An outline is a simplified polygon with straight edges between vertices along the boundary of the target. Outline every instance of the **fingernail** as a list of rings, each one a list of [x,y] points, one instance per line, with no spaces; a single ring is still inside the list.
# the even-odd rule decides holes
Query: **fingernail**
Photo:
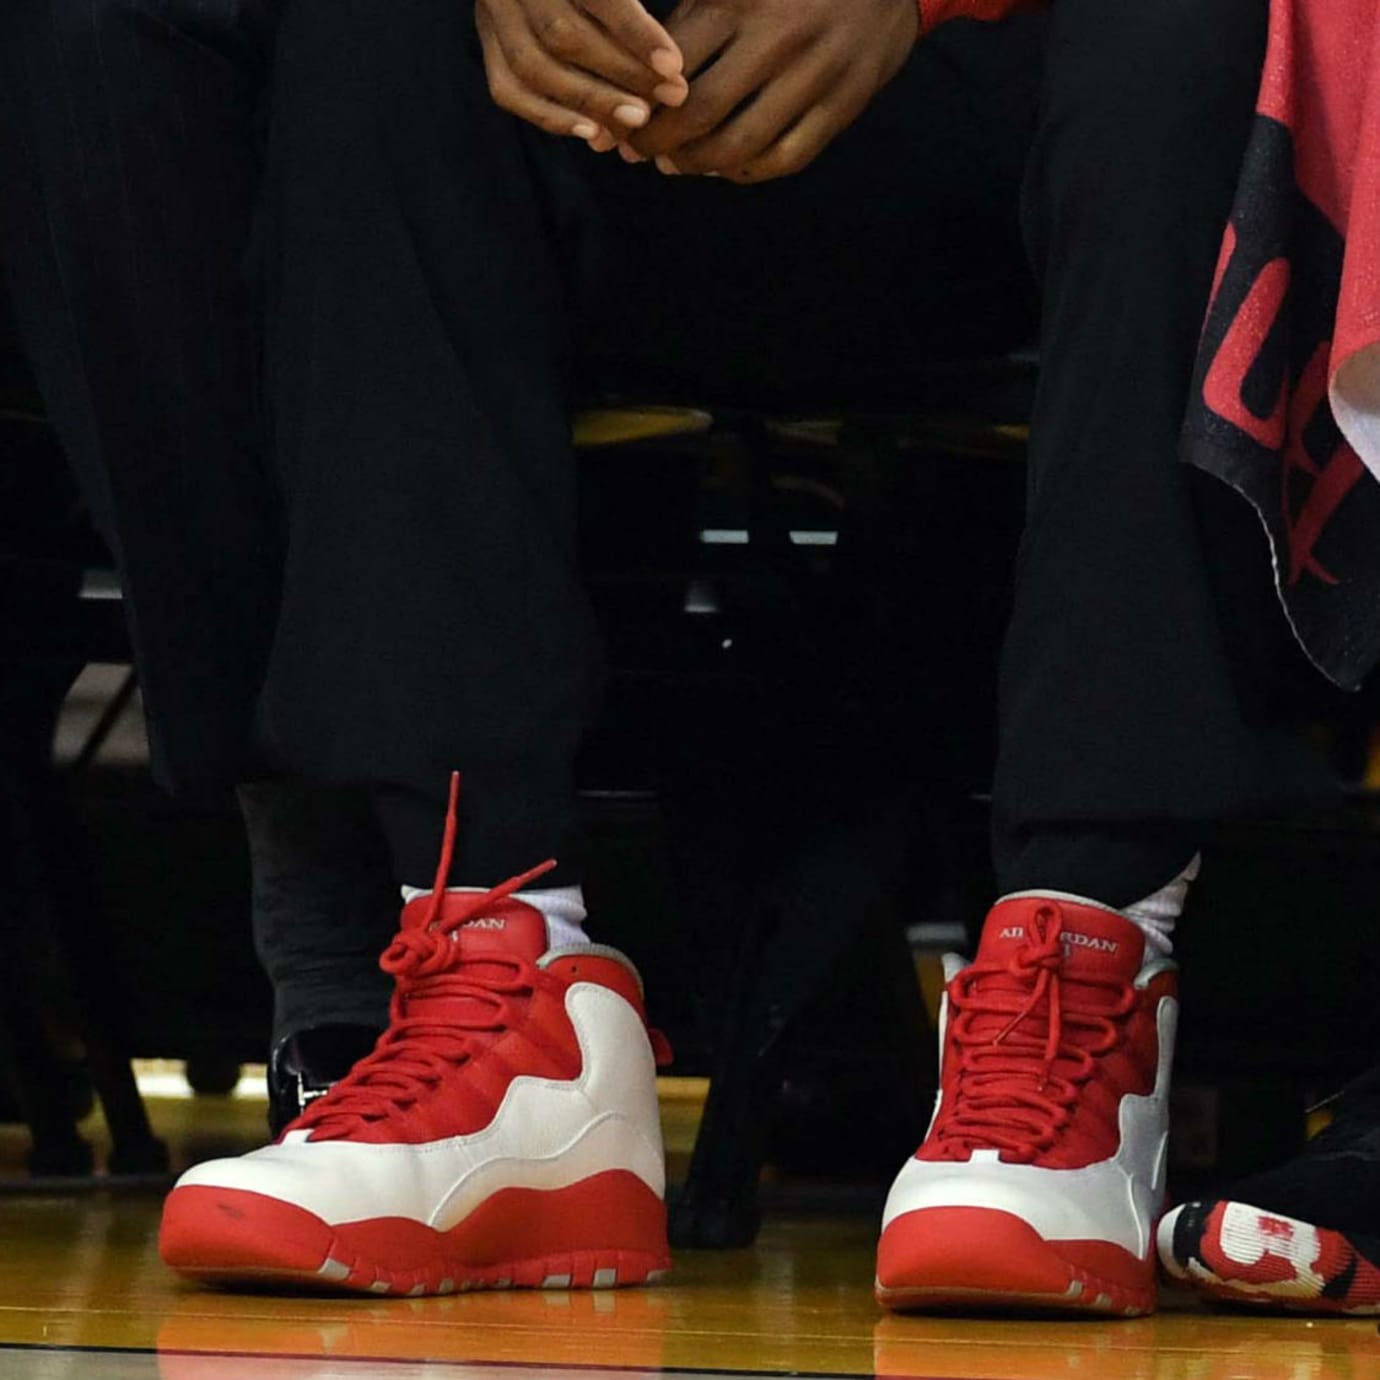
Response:
[[[630,104],[624,104],[615,108],[613,115],[620,123],[633,128],[639,128],[647,123],[649,117],[646,108]]]
[[[599,126],[587,121],[580,121],[573,126],[571,131],[574,136],[584,140],[591,140],[597,137],[599,130]]]
[[[658,101],[665,105],[673,105],[677,106],[683,103],[688,94],[688,87],[683,83],[668,83],[655,86],[653,94]]]
[[[646,161],[645,157],[639,154],[627,144],[620,144],[618,147],[619,154],[625,162],[632,164],[642,163]]]
[[[676,176],[680,175],[680,170],[669,156],[661,155],[656,158],[655,163],[659,171],[668,176]]]
[[[680,75],[683,70],[683,59],[680,53],[671,49],[660,48],[653,51],[650,55],[649,62],[654,71],[663,76],[672,77]]]

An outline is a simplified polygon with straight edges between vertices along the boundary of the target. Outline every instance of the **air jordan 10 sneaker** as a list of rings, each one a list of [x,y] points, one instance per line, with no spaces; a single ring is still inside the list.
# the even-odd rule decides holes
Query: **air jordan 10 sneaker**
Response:
[[[1147,956],[1143,932],[1123,914],[1086,900],[1058,894],[1017,894],[999,901],[986,919],[975,962],[948,957],[941,1015],[941,1083],[932,1123],[923,1144],[898,1175],[887,1202],[878,1254],[876,1293],[881,1304],[895,1310],[1029,1310],[1135,1316],[1153,1311],[1156,1299],[1153,1229],[1162,1206],[1170,1074],[1177,1013],[1176,969],[1170,960]]]
[[[370,1054],[291,1121],[273,1144],[247,1155],[200,1164],[181,1176],[165,1204],[159,1245],[166,1264],[194,1279],[232,1285],[292,1285],[411,1296],[514,1287],[594,1288],[644,1283],[668,1269],[663,1155],[654,1067],[663,1042],[647,1029],[640,979],[622,954],[596,945],[552,951],[541,913],[513,896],[545,870],[544,866],[484,893],[445,891],[454,834],[453,800],[437,887],[405,905],[399,933],[380,961],[395,980],[390,1023]]]

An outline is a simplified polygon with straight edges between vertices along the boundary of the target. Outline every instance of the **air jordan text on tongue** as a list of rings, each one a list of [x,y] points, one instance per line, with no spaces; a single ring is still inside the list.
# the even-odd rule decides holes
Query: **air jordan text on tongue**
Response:
[[[283,1283],[407,1295],[512,1287],[602,1287],[646,1282],[668,1268],[663,1161],[653,1050],[638,975],[620,953],[596,946],[550,951],[543,915],[511,897],[545,867],[484,892],[446,892],[454,833],[454,787],[437,887],[406,904],[399,933],[381,961],[396,980],[389,1027],[371,1053],[261,1151],[195,1166],[178,1181],[165,1206],[159,1247],[167,1264],[190,1277],[225,1283]]]
[[[883,1305],[897,1310],[1030,1308],[1135,1315],[1154,1310],[1153,1226],[1162,1206],[1170,1070],[1177,1010],[1175,965],[1167,959],[1147,959],[1141,929],[1117,911],[1065,896],[1024,894],[1001,901],[988,916],[974,963],[950,957],[940,1025],[941,1087],[927,1138],[896,1179],[886,1206],[878,1255],[876,1294]]]

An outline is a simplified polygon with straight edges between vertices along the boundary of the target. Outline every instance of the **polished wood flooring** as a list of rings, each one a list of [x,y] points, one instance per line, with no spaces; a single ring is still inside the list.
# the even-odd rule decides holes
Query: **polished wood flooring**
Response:
[[[1380,1337],[1373,1322],[1281,1320],[1215,1314],[1173,1297],[1154,1319],[1078,1322],[896,1318],[880,1313],[870,1294],[876,1216],[816,1197],[769,1197],[768,1222],[755,1248],[735,1253],[681,1252],[670,1280],[654,1289],[597,1293],[513,1293],[416,1300],[239,1295],[198,1289],[169,1275],[157,1258],[158,1189],[51,1191],[28,1188],[20,1172],[21,1132],[0,1127],[0,1380],[559,1380],[588,1380],[602,1372],[758,1373],[1008,1380],[1380,1380]],[[249,1147],[260,1134],[262,1105],[249,1100],[152,1099],[155,1122],[185,1158]],[[693,1089],[670,1087],[664,1103],[673,1165],[681,1162],[695,1123]]]

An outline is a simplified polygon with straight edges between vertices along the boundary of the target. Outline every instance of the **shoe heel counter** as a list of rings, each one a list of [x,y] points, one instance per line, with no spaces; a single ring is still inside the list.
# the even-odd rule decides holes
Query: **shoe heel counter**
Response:
[[[643,1015],[622,994],[596,981],[574,983],[566,995],[567,1010],[587,1059],[580,1077],[594,1116],[616,1123],[624,1134],[627,1166],[662,1198],[665,1191],[665,1159],[656,1076],[656,1059]]]

